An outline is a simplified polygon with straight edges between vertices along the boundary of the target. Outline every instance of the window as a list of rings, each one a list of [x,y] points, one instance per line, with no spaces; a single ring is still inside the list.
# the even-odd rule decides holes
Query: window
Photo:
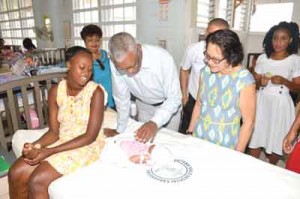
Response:
[[[229,18],[226,16],[228,16],[227,9],[228,4],[228,0],[220,0],[219,2],[218,17],[225,19]]]
[[[290,2],[286,3],[273,3],[257,4],[252,8],[254,8],[252,18],[251,16],[250,31],[253,32],[267,32],[272,26],[277,24],[282,21],[291,21],[292,17],[294,3]],[[279,14],[274,14],[274,13],[278,13]]]
[[[1,34],[7,45],[22,45],[23,38],[27,37],[32,38],[32,41],[36,44],[35,34],[34,29],[35,24],[34,22],[34,18],[32,6],[32,0],[0,0],[0,22]]]
[[[84,46],[84,42],[82,40],[80,36],[80,32],[83,27],[88,24],[92,23],[100,26],[103,32],[102,47],[107,50],[108,42],[109,38],[116,33],[123,31],[129,32],[136,38],[136,0],[73,0],[73,13],[74,35],[74,41],[75,45],[80,45]]]
[[[232,5],[232,0],[198,0],[197,7],[197,27],[204,32],[205,32],[207,26],[210,20],[216,17],[225,19],[226,20],[227,20],[230,24],[232,15],[230,11],[233,9],[230,9]]]
[[[214,0],[198,0],[197,9],[197,27],[199,27],[201,29],[206,29],[208,23],[214,16]]]
[[[235,8],[232,16],[233,20],[232,24],[233,28],[233,29],[242,31],[246,31],[247,29],[248,20],[247,15],[247,7],[248,5],[251,6],[251,1],[248,1],[249,2],[250,2],[249,4],[246,3],[248,2],[246,1],[239,0],[235,0],[233,5]]]

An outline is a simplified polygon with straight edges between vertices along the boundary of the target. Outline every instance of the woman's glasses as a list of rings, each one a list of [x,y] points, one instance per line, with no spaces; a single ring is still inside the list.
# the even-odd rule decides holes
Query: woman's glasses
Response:
[[[209,61],[212,61],[213,64],[220,64],[223,60],[227,59],[225,58],[220,59],[214,58],[212,57],[207,54],[207,51],[205,51],[203,52],[204,56],[204,60],[203,60],[207,65]]]

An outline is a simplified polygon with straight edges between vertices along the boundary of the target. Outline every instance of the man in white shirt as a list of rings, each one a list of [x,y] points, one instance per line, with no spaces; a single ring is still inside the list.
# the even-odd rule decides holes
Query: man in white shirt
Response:
[[[181,63],[180,76],[180,80],[182,95],[182,101],[183,109],[181,125],[179,131],[184,134],[189,134],[189,132],[186,132],[188,128],[191,118],[196,98],[197,100],[197,96],[199,85],[199,80],[200,70],[205,66],[203,53],[205,49],[205,40],[198,42],[191,45],[187,48]],[[229,29],[229,25],[227,21],[221,18],[215,18],[210,21],[206,30],[206,35],[221,29]]]
[[[111,57],[113,94],[116,104],[118,115],[116,132],[120,133],[124,132],[130,115],[130,100],[132,95],[136,98],[136,102],[138,115],[138,120],[145,123],[136,131],[136,140],[143,142],[152,141],[154,138],[158,129],[163,126],[178,131],[181,113],[181,101],[182,97],[177,70],[172,56],[165,50],[158,47],[147,45],[142,45],[136,42],[134,38],[128,33],[122,32],[114,35],[109,42],[109,49]]]

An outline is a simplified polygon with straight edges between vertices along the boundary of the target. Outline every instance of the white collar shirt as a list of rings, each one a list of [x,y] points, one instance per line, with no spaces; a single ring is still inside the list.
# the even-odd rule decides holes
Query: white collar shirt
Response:
[[[178,109],[181,105],[182,94],[181,93],[178,72],[176,68],[175,63],[171,55],[165,50],[158,47],[147,45],[142,45],[142,61],[140,71],[136,74],[132,76],[129,76],[125,74],[121,74],[116,69],[112,62],[111,62],[113,94],[115,100],[118,113],[117,126],[117,130],[119,133],[123,133],[126,127],[129,118],[130,110],[130,93],[132,94],[143,102],[149,104],[155,104],[163,102],[163,104],[156,110],[154,115],[151,120],[156,123],[159,128],[170,120],[172,116]]]
[[[197,96],[199,86],[199,82],[200,70],[206,66],[206,65],[203,60],[204,60],[204,57],[203,53],[205,49],[205,41],[201,41],[190,45],[186,50],[180,66],[182,70],[189,70],[191,69],[189,76],[188,85],[188,91],[192,96],[195,100]]]

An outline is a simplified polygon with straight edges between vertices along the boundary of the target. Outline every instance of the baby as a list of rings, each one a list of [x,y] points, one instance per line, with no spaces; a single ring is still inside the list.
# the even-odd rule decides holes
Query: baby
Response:
[[[107,142],[108,146],[106,147],[108,151],[107,156],[104,151],[101,155],[101,159],[113,163],[117,163],[117,162],[122,164],[122,157],[126,158],[125,162],[128,160],[133,163],[138,164],[154,165],[155,164],[165,164],[174,160],[172,153],[166,145],[149,143],[143,143],[138,141],[134,139],[134,136],[124,137],[126,135],[114,134],[110,134],[110,130],[104,127],[104,135],[107,137],[114,137],[120,135],[117,139],[113,138],[113,142]],[[113,156],[110,154],[114,154],[115,153]]]
[[[120,146],[123,151],[124,151],[131,162],[138,164],[144,164],[148,162],[151,158],[151,154],[155,146],[154,144],[150,144],[150,145],[145,143],[139,142],[135,140],[124,140],[120,142]]]

